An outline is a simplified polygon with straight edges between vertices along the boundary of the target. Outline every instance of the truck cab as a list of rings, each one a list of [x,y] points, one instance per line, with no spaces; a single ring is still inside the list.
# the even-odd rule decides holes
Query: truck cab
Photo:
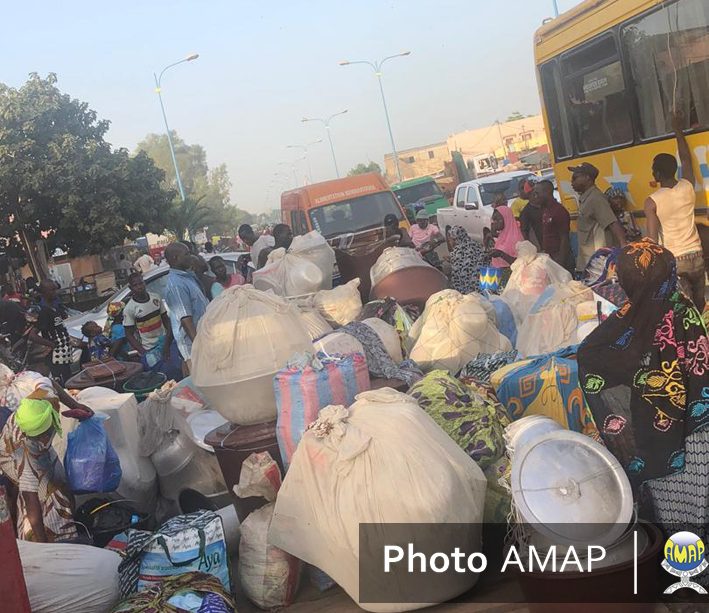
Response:
[[[410,221],[414,218],[416,213],[420,210],[425,208],[426,212],[431,216],[436,216],[438,209],[449,206],[448,200],[446,198],[441,189],[433,178],[429,176],[425,176],[400,182],[392,185],[392,190],[407,214]]]
[[[439,227],[444,231],[453,226],[461,226],[466,230],[473,240],[484,244],[486,237],[490,230],[494,202],[497,193],[504,192],[508,205],[519,196],[518,186],[521,179],[539,179],[530,171],[516,171],[491,175],[462,183],[457,186],[454,197],[453,206],[439,209],[437,215]]]

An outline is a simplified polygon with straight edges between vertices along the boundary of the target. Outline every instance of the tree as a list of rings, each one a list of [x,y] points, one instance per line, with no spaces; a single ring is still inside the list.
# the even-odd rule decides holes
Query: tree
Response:
[[[353,176],[366,173],[373,172],[377,173],[382,174],[382,170],[380,166],[376,162],[370,161],[368,164],[360,163],[348,172],[348,176]]]
[[[172,193],[162,187],[163,174],[146,155],[130,156],[126,149],[113,150],[104,138],[110,122],[100,119],[87,103],[72,98],[58,89],[56,75],[50,74],[45,79],[33,72],[26,83],[16,89],[0,83],[0,232],[0,236],[7,238],[12,252],[25,251],[38,274],[35,248],[38,240],[46,239],[50,254],[56,247],[68,250],[71,254],[96,253],[121,243],[129,236],[162,229],[161,217],[172,199]]]
[[[226,165],[222,164],[212,169],[208,168],[205,149],[200,145],[189,145],[172,130],[171,135],[181,179],[187,197],[194,202],[199,201],[201,205],[213,211],[214,215],[210,216],[211,222],[207,224],[213,233],[233,233],[235,220],[243,219],[248,213],[239,209],[231,204],[230,199],[231,183]],[[177,183],[167,135],[149,134],[138,145],[138,150],[146,152],[165,173],[164,187],[177,190]],[[176,209],[181,210],[178,201]]]
[[[184,239],[186,235],[192,241],[195,233],[195,232],[218,221],[219,214],[211,208],[203,204],[204,197],[195,200],[188,196],[183,202],[181,199],[176,200],[172,205],[166,217],[165,228],[171,232],[180,240]]]

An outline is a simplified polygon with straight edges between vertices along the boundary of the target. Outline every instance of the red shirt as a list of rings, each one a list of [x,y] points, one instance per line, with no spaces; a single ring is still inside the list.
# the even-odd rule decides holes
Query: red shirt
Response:
[[[568,234],[570,230],[570,215],[564,206],[554,199],[552,204],[543,207],[542,216],[542,251],[551,255],[556,255],[561,247],[561,234]]]

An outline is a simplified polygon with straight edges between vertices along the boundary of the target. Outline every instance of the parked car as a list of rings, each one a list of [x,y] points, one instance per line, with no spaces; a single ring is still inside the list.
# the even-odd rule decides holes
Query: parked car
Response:
[[[539,180],[537,176],[528,171],[516,171],[496,174],[462,183],[457,186],[454,197],[453,206],[439,209],[437,213],[438,226],[444,231],[453,226],[462,226],[474,240],[484,244],[486,237],[490,230],[493,209],[492,205],[498,192],[503,192],[509,204],[519,196],[518,186],[521,179]]]
[[[69,317],[64,323],[71,337],[81,341],[83,337],[81,330],[83,324],[89,321],[95,321],[101,328],[105,325],[107,318],[107,307],[111,302],[122,301],[127,302],[131,290],[127,286],[118,290],[102,303],[90,310],[73,317]],[[143,275],[147,291],[164,297],[167,284],[167,275],[170,269],[168,264],[164,263]],[[245,252],[229,252],[216,254],[202,254],[206,261],[217,255],[224,258],[229,273],[236,273],[236,265],[238,258]],[[78,361],[80,352],[75,352],[75,361]]]

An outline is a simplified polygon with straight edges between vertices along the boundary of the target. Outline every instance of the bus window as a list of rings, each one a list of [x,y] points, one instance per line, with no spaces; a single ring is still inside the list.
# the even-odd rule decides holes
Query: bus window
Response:
[[[554,156],[557,160],[572,156],[572,150],[570,137],[563,98],[561,80],[557,61],[553,60],[541,66],[541,81],[549,128],[551,136]]]
[[[565,78],[565,92],[570,120],[575,136],[575,143],[579,153],[586,153],[618,145],[627,144],[633,141],[633,129],[625,95],[625,86],[622,69],[614,38],[610,34],[595,40],[562,57],[562,67]]]
[[[641,136],[646,139],[671,133],[671,118],[673,99],[682,104],[688,127],[709,127],[709,4],[704,0],[684,0],[663,7],[623,27],[621,33],[625,55],[627,56],[635,85],[635,95],[640,120]]]

